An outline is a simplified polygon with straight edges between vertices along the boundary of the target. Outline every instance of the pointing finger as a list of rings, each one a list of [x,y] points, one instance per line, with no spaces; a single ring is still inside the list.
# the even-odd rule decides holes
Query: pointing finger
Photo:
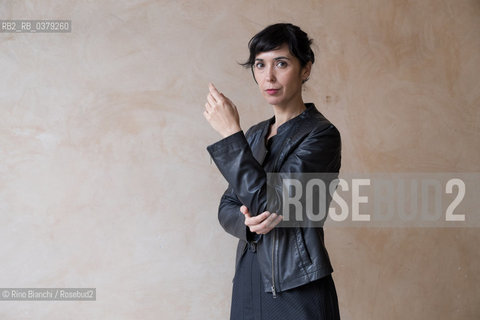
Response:
[[[210,93],[212,94],[215,99],[216,100],[218,101],[223,99],[222,95],[212,83],[210,83],[209,86]]]

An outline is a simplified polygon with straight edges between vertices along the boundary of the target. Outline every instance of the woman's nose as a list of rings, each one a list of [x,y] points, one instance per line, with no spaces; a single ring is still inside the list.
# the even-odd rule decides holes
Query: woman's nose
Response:
[[[274,82],[275,80],[275,71],[273,66],[271,66],[267,68],[266,73],[266,80],[270,82]]]

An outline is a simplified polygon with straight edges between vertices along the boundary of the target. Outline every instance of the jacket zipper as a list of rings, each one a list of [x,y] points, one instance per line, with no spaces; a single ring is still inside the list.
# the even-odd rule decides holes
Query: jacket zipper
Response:
[[[273,298],[275,298],[277,297],[276,293],[275,280],[275,270],[274,265],[275,261],[274,256],[275,251],[276,233],[276,229],[273,229],[272,244],[272,285],[271,287]],[[265,150],[261,164],[262,162],[262,166],[266,158],[268,153],[268,149],[266,146],[267,141],[265,140],[264,142]]]
[[[276,233],[276,229],[273,230],[272,245],[272,284],[271,288],[272,290],[273,298],[274,298],[278,297],[276,296],[275,277],[275,270],[274,265],[275,261],[274,256],[275,251]]]

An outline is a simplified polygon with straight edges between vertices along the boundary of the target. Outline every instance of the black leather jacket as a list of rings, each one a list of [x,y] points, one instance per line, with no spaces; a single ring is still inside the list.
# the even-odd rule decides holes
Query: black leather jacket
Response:
[[[253,216],[268,210],[266,195],[267,182],[266,173],[261,164],[266,154],[265,139],[270,124],[274,121],[273,117],[251,127],[245,134],[241,131],[231,135],[207,147],[209,153],[222,174],[230,185],[221,198],[218,214],[219,222],[227,232],[240,239],[238,244],[236,259],[237,264],[249,244],[256,246],[265,290],[274,294],[296,287],[321,278],[333,272],[329,257],[324,244],[324,235],[322,227],[311,228],[299,227],[282,228],[276,227],[267,234],[260,236],[251,233],[244,223],[244,217],[239,208],[243,203]],[[313,103],[305,103],[306,109],[296,117],[287,121],[277,129],[277,134],[286,129],[291,133],[284,137],[282,150],[275,163],[274,172],[334,172],[338,174],[341,164],[341,141],[340,134],[336,127],[317,110]]]

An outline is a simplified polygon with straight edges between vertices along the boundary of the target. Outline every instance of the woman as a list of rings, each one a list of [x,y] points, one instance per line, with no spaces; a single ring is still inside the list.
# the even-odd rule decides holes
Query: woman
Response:
[[[220,223],[226,231],[239,239],[237,250],[231,309],[231,319],[340,319],[335,286],[331,275],[333,271],[324,242],[323,228],[291,227],[281,229],[278,225],[282,220],[282,215],[269,211],[270,206],[267,200],[267,172],[305,173],[318,172],[339,172],[341,159],[341,143],[339,131],[318,111],[313,103],[304,103],[302,97],[302,84],[308,80],[315,55],[311,49],[312,40],[298,26],[282,23],[269,26],[254,36],[249,42],[250,58],[243,65],[251,68],[254,79],[267,103],[273,107],[274,116],[251,127],[245,134],[240,126],[239,116],[235,105],[210,83],[204,116],[213,128],[224,138],[206,148],[229,185],[221,199],[218,214]]]

